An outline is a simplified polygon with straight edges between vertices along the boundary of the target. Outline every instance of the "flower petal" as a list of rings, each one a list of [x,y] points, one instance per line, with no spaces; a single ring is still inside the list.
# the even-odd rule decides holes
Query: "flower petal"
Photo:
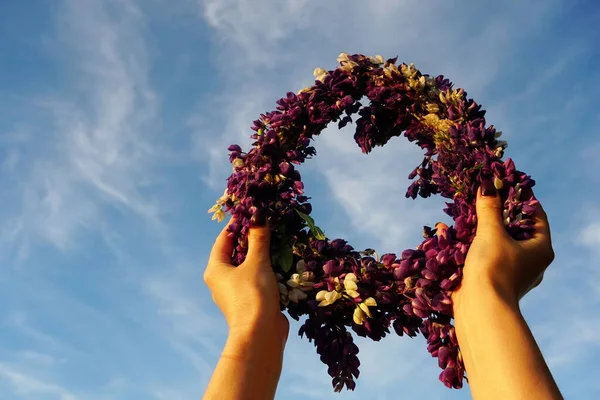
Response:
[[[355,291],[358,289],[356,282],[349,280],[345,280],[344,282],[344,286],[346,290],[350,290]]]
[[[357,325],[361,325],[364,323],[365,315],[363,311],[358,307],[356,307],[353,314],[353,320]]]
[[[305,270],[306,264],[304,260],[299,260],[296,266],[296,270],[298,274],[301,274],[306,271]]]
[[[288,294],[288,290],[286,286],[283,283],[279,282],[278,285],[279,290],[280,294],[286,295]]]
[[[366,299],[365,299],[363,303],[368,306],[374,307],[372,306],[377,306],[376,300],[374,298],[370,297]]]
[[[295,303],[299,303],[298,302],[306,299],[308,295],[304,292],[298,289],[294,288],[288,295],[289,300]]]
[[[372,315],[367,305],[363,302],[358,305],[366,315],[370,318],[372,318]]]
[[[320,290],[316,295],[316,300],[321,302],[325,300],[325,297],[328,292],[327,290]]]

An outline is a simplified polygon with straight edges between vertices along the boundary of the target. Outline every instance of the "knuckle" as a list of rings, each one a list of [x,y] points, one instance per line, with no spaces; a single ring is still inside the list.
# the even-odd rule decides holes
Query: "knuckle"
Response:
[[[551,264],[555,259],[556,255],[554,250],[552,246],[550,245],[549,245],[543,254],[543,260],[547,266]]]
[[[212,275],[208,269],[204,272],[203,277],[203,279],[205,283],[208,286],[210,286],[212,282]]]
[[[254,228],[251,232],[250,237],[251,240],[254,245],[259,245],[264,244],[268,242],[269,238],[268,234],[266,233],[261,229]]]
[[[252,241],[257,242],[264,242],[269,240],[271,232],[270,231],[267,227],[252,227],[249,233],[249,237]]]

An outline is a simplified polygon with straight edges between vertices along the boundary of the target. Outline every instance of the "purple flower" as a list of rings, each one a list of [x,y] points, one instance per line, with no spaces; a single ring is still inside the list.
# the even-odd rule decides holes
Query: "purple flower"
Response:
[[[539,203],[530,193],[535,181],[515,167],[512,159],[501,160],[505,146],[493,126],[486,126],[485,111],[461,89],[454,89],[452,83],[442,75],[432,78],[405,64],[396,65],[397,59],[340,54],[339,67],[332,71],[317,69],[315,84],[296,93],[290,92],[276,102],[275,110],[263,114],[251,125],[253,146],[246,154],[238,144],[229,146],[229,159],[233,167],[225,193],[210,210],[219,219],[229,212],[235,219],[227,234],[234,240],[233,263],[239,266],[247,255],[249,227],[268,223],[273,230],[272,251],[272,268],[280,276],[281,306],[293,318],[307,317],[299,333],[313,343],[332,380],[334,390],[354,389],[360,372],[359,351],[348,328],[358,335],[378,341],[393,330],[399,335],[416,336],[419,332],[427,339],[427,349],[442,369],[439,378],[448,387],[461,388],[465,372],[452,321],[451,291],[460,285],[466,255],[475,234],[476,222],[474,202],[478,187],[483,180],[493,180],[504,201],[503,216],[508,233],[517,240],[528,240],[534,233],[534,214]],[[358,252],[343,239],[329,240],[311,216],[312,208],[297,166],[316,155],[311,142],[329,123],[336,122],[342,127],[351,122],[356,114],[354,139],[363,153],[368,153],[401,134],[424,150],[424,158],[410,174],[406,196],[413,199],[439,194],[448,200],[444,212],[454,220],[454,226],[440,224],[423,229],[423,242],[415,248],[380,257],[374,252]]]

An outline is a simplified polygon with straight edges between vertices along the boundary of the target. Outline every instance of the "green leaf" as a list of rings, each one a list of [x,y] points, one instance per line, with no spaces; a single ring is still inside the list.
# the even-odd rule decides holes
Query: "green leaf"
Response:
[[[316,226],[314,219],[308,215],[303,213],[296,209],[295,210],[298,214],[307,224],[314,237],[318,240],[326,240],[325,234],[324,233],[320,228]]]
[[[277,231],[282,235],[285,235],[286,233],[286,225],[284,224],[282,224],[277,227]]]
[[[280,253],[278,258],[281,268],[286,272],[287,272],[291,269],[293,262],[293,252],[292,247],[284,243],[281,247]]]

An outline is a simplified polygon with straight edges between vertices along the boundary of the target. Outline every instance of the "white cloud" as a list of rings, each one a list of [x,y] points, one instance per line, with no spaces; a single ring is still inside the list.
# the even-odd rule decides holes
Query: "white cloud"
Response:
[[[211,171],[226,170],[226,155],[223,150],[229,142],[240,142],[240,134],[249,136],[251,122],[262,112],[272,108],[275,100],[290,90],[295,91],[310,81],[312,69],[317,66],[332,68],[339,51],[377,53],[389,56],[399,55],[399,61],[416,62],[425,72],[443,73],[472,94],[482,93],[501,71],[502,62],[507,62],[516,49],[515,39],[538,32],[540,25],[536,23],[520,24],[533,15],[551,15],[556,4],[548,3],[541,7],[532,3],[510,2],[494,12],[493,17],[482,20],[478,9],[433,0],[428,5],[395,1],[310,3],[301,7],[297,1],[260,1],[230,0],[202,2],[205,20],[213,28],[222,53],[231,61],[220,65],[227,87],[217,103],[225,105],[218,116],[225,126],[213,141],[220,146],[205,146],[209,130],[214,138],[214,123],[198,133],[205,148]],[[317,141],[318,158],[306,164],[314,174],[323,174],[331,194],[350,218],[354,229],[358,228],[388,249],[402,243],[413,246],[422,225],[434,223],[444,218],[440,198],[427,202],[409,203],[403,196],[409,182],[405,177],[420,161],[416,147],[399,138],[365,158],[355,146],[353,155],[346,152],[352,146],[338,134],[327,130]],[[389,213],[394,213],[395,224],[390,223]],[[212,186],[216,188],[219,180],[211,179]],[[231,65],[241,66],[232,74]],[[461,24],[451,24],[452,20],[461,20]],[[434,203],[440,210],[432,213]]]
[[[158,226],[159,219],[156,201],[140,189],[154,183],[153,163],[158,156],[153,127],[157,119],[157,99],[148,82],[148,63],[142,34],[144,21],[132,2],[104,3],[88,0],[80,1],[66,0],[58,15],[59,37],[49,46],[56,54],[66,59],[71,83],[70,88],[59,93],[41,95],[27,102],[31,114],[44,121],[44,127],[26,128],[30,135],[43,135],[44,141],[24,139],[17,142],[3,165],[9,167],[21,163],[19,184],[11,196],[13,225],[18,227],[12,242],[26,248],[42,238],[63,250],[69,249],[81,238],[79,234],[97,230],[101,220],[108,210],[105,206],[131,213]],[[19,149],[33,155],[24,160],[19,157]]]
[[[0,376],[6,379],[13,386],[15,393],[24,399],[30,399],[39,398],[38,395],[51,396],[56,399],[61,400],[75,400],[79,398],[65,388],[52,383],[45,382],[35,377],[23,373],[7,364],[0,363]]]
[[[490,103],[497,83],[512,82],[515,71],[526,67],[515,54],[527,41],[541,35],[556,11],[557,2],[516,1],[470,4],[433,0],[423,3],[387,0],[311,2],[307,0],[201,0],[201,13],[215,40],[215,48],[198,47],[195,35],[176,29],[198,15],[189,12],[187,1],[167,6],[156,21],[146,7],[158,12],[162,2],[65,0],[57,22],[59,41],[47,40],[67,79],[53,91],[28,100],[27,110],[34,120],[22,122],[0,136],[0,165],[11,190],[0,192],[1,211],[0,249],[3,265],[27,259],[28,253],[43,258],[44,274],[35,278],[50,283],[33,288],[27,276],[18,274],[33,308],[8,319],[21,338],[37,345],[5,351],[11,357],[0,374],[13,390],[29,391],[30,398],[73,396],[69,371],[92,357],[105,368],[100,393],[82,398],[163,398],[176,399],[197,398],[208,380],[227,331],[201,279],[203,252],[210,229],[189,221],[206,216],[204,208],[193,216],[198,197],[213,189],[219,196],[229,169],[225,147],[235,141],[248,147],[251,121],[275,105],[274,101],[285,93],[310,84],[314,66],[331,68],[339,51],[377,53],[415,63],[426,72],[445,74],[486,105],[493,104],[490,121],[501,129],[530,126],[514,117],[514,109],[500,102]],[[352,132],[327,130],[317,141],[318,157],[302,169],[317,212],[325,214],[325,230],[389,252],[414,245],[422,224],[430,224],[443,217],[440,200],[412,202],[404,198],[408,172],[420,161],[417,147],[399,139],[365,157],[351,139]],[[467,398],[468,390],[448,393],[436,379],[438,370],[420,339],[388,338],[385,343],[361,342],[362,373],[356,393],[343,396],[385,399],[395,396],[399,387],[406,396],[413,385],[396,381],[431,382],[431,398]],[[334,399],[328,377],[311,344],[297,338],[292,327],[279,399],[300,396]],[[191,154],[208,168],[199,171],[207,185],[191,191],[177,178],[171,193],[161,174],[173,157],[158,133],[171,131],[193,130]],[[208,80],[218,93],[205,92],[189,119],[163,130],[163,103],[185,115],[186,105],[158,94],[166,81]],[[519,104],[538,102],[546,87],[564,78],[581,52],[567,53],[524,89]],[[552,360],[564,360],[554,349],[565,343],[577,349],[563,366],[577,363],[596,326],[581,326],[571,342],[559,336],[544,342]],[[581,315],[594,310],[580,300],[589,294],[585,285],[573,285],[573,291],[554,293],[555,286],[544,285],[551,310],[559,297],[565,308],[582,307]],[[165,43],[176,43],[184,54],[182,65],[153,69]],[[184,214],[167,220],[170,195],[188,197]],[[597,229],[590,224],[581,238],[592,247],[598,246]],[[60,325],[64,332],[47,329],[35,316],[44,315]],[[78,249],[88,232],[104,236],[101,249],[96,241]],[[568,264],[548,284],[561,283],[573,272]],[[58,262],[46,255],[46,241],[62,251]],[[529,119],[542,122],[550,112],[540,105],[540,110]],[[3,268],[1,277],[14,286],[13,276]],[[563,327],[579,314],[557,320]],[[562,111],[575,112],[581,98]],[[111,336],[101,347],[97,335]],[[548,155],[531,163],[549,162]],[[81,293],[92,286],[99,292]],[[545,149],[545,141],[532,145]]]
[[[213,29],[223,62],[218,65],[225,84],[218,102],[224,106],[211,116],[212,121],[199,136],[208,131],[222,149],[231,142],[241,142],[240,134],[249,135],[251,122],[262,112],[274,108],[274,101],[289,91],[295,91],[310,83],[310,74],[314,67],[331,68],[340,51],[398,56],[401,62],[413,62],[426,73],[443,73],[490,110],[488,121],[518,143],[527,144],[527,152],[537,156],[517,161],[520,166],[555,165],[546,141],[541,138],[550,122],[558,121],[551,133],[551,143],[560,144],[555,140],[569,122],[561,117],[561,112],[572,113],[582,97],[569,96],[570,101],[553,108],[543,107],[550,87],[576,65],[587,44],[571,42],[551,57],[551,64],[519,60],[525,48],[545,35],[562,7],[561,2],[510,1],[494,5],[486,1],[477,5],[438,1],[421,2],[387,1],[359,2],[335,1],[311,4],[295,11],[288,5],[292,2],[202,1],[205,20]],[[322,226],[326,232],[355,237],[370,244],[374,239],[386,252],[414,246],[421,224],[432,224],[445,217],[441,210],[442,199],[412,202],[404,199],[404,192],[408,184],[407,175],[420,160],[417,147],[400,138],[364,157],[351,140],[352,132],[334,132],[328,128],[316,142],[318,156],[304,167],[303,176],[312,184],[307,187],[307,194],[313,197],[317,213],[327,204],[326,216],[337,215],[335,227]],[[325,390],[317,382],[327,381],[306,348],[293,340],[284,371],[290,371],[281,383],[301,395],[317,397]],[[395,375],[392,371],[389,380],[380,372],[369,375],[365,366],[359,384],[372,388],[390,383]],[[226,171],[226,152],[213,146],[210,157],[200,157],[214,169]],[[583,241],[594,246],[600,245],[599,228],[594,225],[584,232]],[[562,268],[546,286],[546,300],[555,295],[553,284],[563,283],[566,272]],[[581,350],[587,344],[585,335],[570,344]],[[565,341],[556,336],[555,341],[545,341],[545,346],[561,346]],[[374,364],[385,362],[385,353],[371,358]],[[395,360],[404,358],[408,351],[404,349],[393,356]],[[518,82],[505,91],[495,84],[503,84]],[[386,349],[385,344],[373,343],[370,349]],[[254,113],[239,105],[253,104]],[[518,146],[509,150],[512,157],[520,150]],[[222,188],[213,181],[216,196]],[[368,364],[371,357],[368,353],[361,353]],[[502,91],[504,102],[494,95]],[[522,71],[534,67],[530,74]],[[210,105],[202,103],[201,111]],[[555,317],[544,314],[548,321]],[[307,390],[305,382],[312,382]],[[434,366],[428,372],[434,374]]]
[[[600,246],[600,222],[592,222],[586,226],[580,234],[580,239],[582,244],[588,246],[592,249],[598,249]]]

